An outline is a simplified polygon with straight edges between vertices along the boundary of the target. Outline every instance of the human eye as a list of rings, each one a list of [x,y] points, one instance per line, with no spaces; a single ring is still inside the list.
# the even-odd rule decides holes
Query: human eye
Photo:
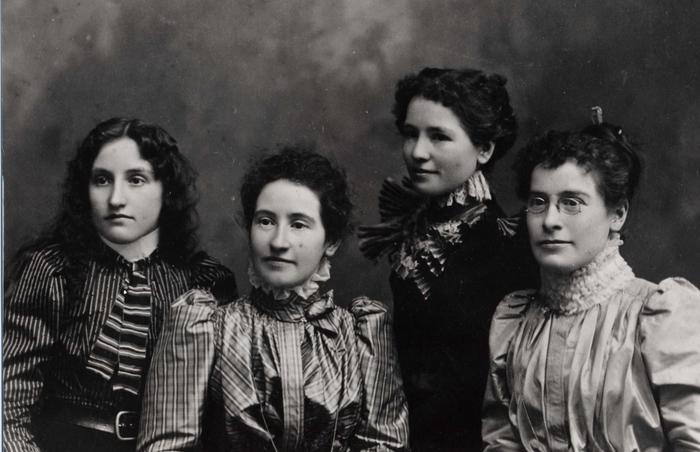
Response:
[[[542,213],[545,209],[548,203],[546,199],[540,196],[531,196],[528,200],[527,204],[527,208],[529,212],[536,213]]]
[[[585,204],[580,198],[570,197],[562,197],[559,201],[560,208],[566,212],[571,213],[577,213],[581,211],[581,206]]]
[[[309,228],[310,227],[306,222],[299,220],[292,222],[291,225],[290,225],[292,229],[300,230]]]
[[[452,138],[446,134],[441,132],[432,132],[430,136],[431,140],[436,141],[452,141]]]
[[[271,227],[275,224],[274,223],[273,219],[267,216],[260,216],[255,218],[255,225],[262,228],[267,228]]]
[[[91,178],[91,184],[95,186],[105,186],[109,184],[111,180],[107,175],[103,174],[94,174]]]
[[[132,185],[138,186],[143,185],[149,180],[145,177],[140,175],[133,175],[128,178],[128,182]]]

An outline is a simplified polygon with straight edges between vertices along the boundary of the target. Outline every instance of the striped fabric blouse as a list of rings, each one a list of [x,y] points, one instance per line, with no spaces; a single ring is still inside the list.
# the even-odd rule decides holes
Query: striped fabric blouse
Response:
[[[123,409],[122,401],[118,400],[109,382],[94,373],[86,370],[87,360],[120,292],[127,288],[130,263],[105,246],[87,264],[87,272],[78,299],[72,299],[67,276],[65,258],[58,246],[50,246],[28,255],[18,273],[18,277],[8,282],[4,303],[3,358],[3,450],[12,451],[37,450],[32,433],[32,416],[39,413],[42,405],[55,402],[110,411],[118,406]],[[147,340],[147,357],[149,358],[161,328],[163,318],[167,315],[171,304],[177,297],[194,287],[216,288],[228,297],[235,298],[235,281],[231,272],[206,255],[189,267],[179,267],[163,260],[156,251],[146,261],[144,270],[152,291],[151,302],[151,316]]]
[[[408,413],[394,349],[389,314],[380,303],[364,298],[354,299],[348,311],[335,305],[331,292],[313,295],[306,301],[294,295],[288,300],[275,300],[256,288],[251,294],[217,310],[213,297],[204,291],[190,291],[174,305],[154,355],[145,390],[138,449],[142,451],[185,450],[297,451],[369,450],[376,451],[408,450]]]

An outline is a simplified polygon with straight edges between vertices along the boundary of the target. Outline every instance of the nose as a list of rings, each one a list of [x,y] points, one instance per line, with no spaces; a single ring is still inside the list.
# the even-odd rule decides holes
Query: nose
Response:
[[[416,161],[425,161],[430,158],[429,147],[429,142],[421,133],[417,138],[406,141],[405,145],[409,147],[409,153],[412,159]]]
[[[283,225],[279,225],[276,227],[270,242],[270,246],[272,250],[284,250],[289,248],[289,239],[287,229]]]
[[[544,214],[543,219],[543,227],[548,230],[552,230],[561,228],[561,214],[558,207],[557,203],[550,202]]]
[[[126,204],[125,189],[122,182],[117,181],[112,185],[112,189],[108,200],[110,208],[115,209],[122,207]]]

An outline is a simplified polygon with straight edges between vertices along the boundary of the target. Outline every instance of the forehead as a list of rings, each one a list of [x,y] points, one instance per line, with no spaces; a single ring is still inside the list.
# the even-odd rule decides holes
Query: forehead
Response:
[[[409,104],[405,121],[405,123],[420,126],[444,127],[455,128],[462,128],[459,118],[455,114],[450,108],[446,107],[442,104],[419,96],[412,99]]]
[[[550,194],[555,194],[565,192],[574,192],[586,194],[590,196],[594,196],[598,195],[598,187],[594,172],[584,167],[579,165],[575,161],[569,160],[559,166],[554,168],[548,168],[538,165],[533,169],[531,180],[530,189],[533,192],[538,192]]]
[[[300,214],[315,218],[320,218],[320,201],[316,193],[306,186],[284,179],[280,179],[269,183],[264,186],[259,195],[256,204],[256,211],[262,210],[272,212],[280,216],[286,216]]]
[[[146,160],[142,158],[139,148],[136,142],[130,138],[123,137],[116,140],[111,141],[102,146],[97,155],[93,164],[93,169],[100,169],[117,172],[139,169],[143,169],[149,171],[153,170],[152,165]]]

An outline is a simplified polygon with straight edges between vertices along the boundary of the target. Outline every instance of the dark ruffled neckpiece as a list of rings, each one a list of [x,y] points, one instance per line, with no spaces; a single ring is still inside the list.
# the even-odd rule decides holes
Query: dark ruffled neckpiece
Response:
[[[485,202],[491,199],[488,183],[481,172],[477,171],[465,184],[449,194],[439,197],[427,197],[420,194],[412,187],[409,179],[404,179],[401,185],[390,179],[384,181],[379,198],[380,224],[359,227],[359,248],[368,259],[376,260],[386,255],[395,273],[399,278],[413,282],[426,302],[430,297],[432,282],[444,273],[448,255],[462,243],[465,233],[482,219],[487,210]],[[513,236],[517,227],[517,219],[498,219],[499,228],[505,236]]]

